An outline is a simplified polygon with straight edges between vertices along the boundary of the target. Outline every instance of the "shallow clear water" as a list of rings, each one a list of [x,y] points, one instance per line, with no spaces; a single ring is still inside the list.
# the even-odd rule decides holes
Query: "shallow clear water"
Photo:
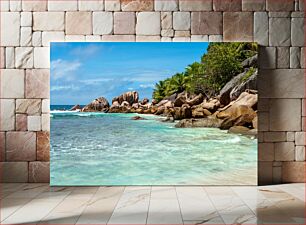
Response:
[[[148,120],[130,120],[135,114],[115,114],[93,113],[61,112],[51,113],[51,185],[188,185],[244,185],[257,184],[257,140],[248,137],[232,134],[213,128],[174,128],[175,123],[168,123],[160,122],[158,117],[150,115],[140,115]]]

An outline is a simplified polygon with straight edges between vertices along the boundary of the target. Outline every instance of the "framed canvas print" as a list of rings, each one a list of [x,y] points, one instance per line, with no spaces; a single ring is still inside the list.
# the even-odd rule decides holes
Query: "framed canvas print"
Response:
[[[51,43],[51,50],[51,182],[51,186],[79,185],[257,185],[257,104],[258,100],[257,85],[257,43],[251,43],[127,43],[80,43]]]

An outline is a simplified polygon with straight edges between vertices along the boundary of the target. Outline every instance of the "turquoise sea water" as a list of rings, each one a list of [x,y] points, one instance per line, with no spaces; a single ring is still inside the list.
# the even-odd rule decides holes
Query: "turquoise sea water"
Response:
[[[51,185],[55,186],[64,185],[223,185],[257,185],[257,140],[248,137],[232,134],[213,128],[174,128],[175,123],[168,123],[160,122],[160,117],[149,115],[140,115],[148,120],[130,120],[135,114],[115,114],[93,113],[63,112],[51,112]]]

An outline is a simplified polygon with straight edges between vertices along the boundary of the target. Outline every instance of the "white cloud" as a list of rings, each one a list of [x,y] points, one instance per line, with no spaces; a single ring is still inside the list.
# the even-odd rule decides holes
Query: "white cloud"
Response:
[[[123,80],[128,81],[137,82],[141,82],[145,83],[147,82],[149,83],[154,82],[154,83],[160,80],[163,80],[171,76],[171,72],[167,70],[161,71],[163,70],[132,70],[128,72],[127,72],[123,78]]]
[[[142,88],[146,89],[147,88],[154,88],[155,85],[153,84],[140,84],[139,87]]]
[[[96,53],[100,53],[102,50],[102,46],[97,45],[93,44],[89,44],[76,48],[74,48],[70,53],[78,57],[83,57],[81,58],[87,57],[85,58],[95,55]]]
[[[56,91],[71,90],[69,91],[75,90],[79,90],[80,88],[74,85],[57,85],[59,86],[54,85],[52,86],[51,86],[50,90],[52,91]]]
[[[51,61],[51,78],[55,80],[62,78],[64,78],[68,80],[72,78],[73,74],[73,72],[77,71],[81,66],[82,64],[78,61],[68,61],[60,59],[56,59],[58,60]]]
[[[84,84],[87,85],[97,85],[104,82],[108,82],[114,80],[111,78],[95,78],[97,79],[92,79],[80,80],[79,82]]]

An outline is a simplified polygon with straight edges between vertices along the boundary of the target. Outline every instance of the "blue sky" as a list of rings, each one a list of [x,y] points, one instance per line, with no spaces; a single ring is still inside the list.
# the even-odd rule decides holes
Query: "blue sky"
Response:
[[[138,91],[141,99],[145,97],[151,99],[152,93],[155,83],[171,76],[178,72],[183,72],[186,66],[196,61],[200,61],[201,56],[207,51],[208,43],[152,43],[108,43],[99,42],[95,43],[51,43],[51,104],[55,105],[76,104],[80,104],[84,105],[101,96],[106,97],[111,103],[111,99],[127,91],[135,90]]]

